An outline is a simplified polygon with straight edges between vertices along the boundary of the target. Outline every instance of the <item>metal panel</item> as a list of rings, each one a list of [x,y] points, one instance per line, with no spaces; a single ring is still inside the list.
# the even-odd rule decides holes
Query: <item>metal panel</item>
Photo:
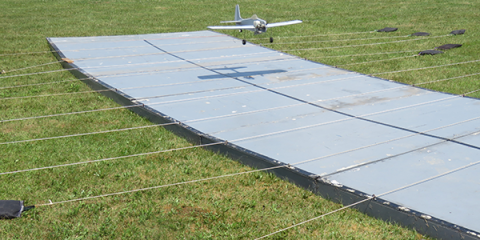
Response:
[[[480,180],[476,175],[480,138],[477,133],[480,129],[480,104],[479,100],[431,91],[328,66],[251,44],[243,46],[238,39],[210,31],[154,34],[146,35],[48,39],[53,49],[58,50],[59,57],[68,57],[75,62],[70,65],[78,76],[89,76],[96,79],[89,84],[96,89],[107,88],[117,89],[114,93],[103,93],[123,104],[144,103],[146,107],[131,109],[155,122],[180,121],[183,127],[171,126],[172,131],[200,143],[228,140],[228,144],[211,148],[228,154],[256,167],[262,167],[290,163],[294,167],[275,170],[276,174],[283,176],[322,195],[347,203],[364,198],[365,195],[380,194],[420,181],[420,183],[383,196],[368,205],[366,213],[410,226],[436,237],[447,238],[458,236],[471,239],[480,231],[480,209],[478,205]],[[426,181],[422,180],[450,171],[454,172]],[[419,223],[417,217],[424,217]]]

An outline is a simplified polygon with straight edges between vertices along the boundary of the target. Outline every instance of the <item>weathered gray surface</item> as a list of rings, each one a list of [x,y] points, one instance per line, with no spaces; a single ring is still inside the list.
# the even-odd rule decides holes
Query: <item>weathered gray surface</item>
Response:
[[[295,166],[313,174],[322,176],[328,181],[369,194],[381,194],[479,161],[480,131],[480,107],[479,100],[434,92],[331,67],[251,44],[243,46],[239,40],[210,31],[127,36],[76,38],[50,38],[50,42],[87,74],[131,97],[132,101],[141,103],[204,133],[285,163],[294,164],[301,161],[318,158],[317,160]],[[480,188],[479,165],[472,165],[455,172],[381,197],[385,200],[480,233]]]

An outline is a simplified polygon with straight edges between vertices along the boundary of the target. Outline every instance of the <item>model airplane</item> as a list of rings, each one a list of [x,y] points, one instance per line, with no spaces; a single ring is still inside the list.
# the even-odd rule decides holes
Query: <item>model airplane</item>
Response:
[[[283,22],[272,23],[268,23],[264,20],[259,18],[254,14],[251,18],[243,19],[240,14],[240,10],[239,5],[236,5],[235,14],[235,20],[231,21],[223,21],[220,23],[235,23],[235,26],[208,26],[207,28],[212,29],[216,29],[239,30],[249,30],[254,32],[254,34],[260,34],[266,32],[268,28],[296,24],[303,22],[300,20],[295,20]],[[247,44],[246,43],[246,39],[242,40],[243,45]],[[270,36],[270,42],[273,42],[273,38]]]

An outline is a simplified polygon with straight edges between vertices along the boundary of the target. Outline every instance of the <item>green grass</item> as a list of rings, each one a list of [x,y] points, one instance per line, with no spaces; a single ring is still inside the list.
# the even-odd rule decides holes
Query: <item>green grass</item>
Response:
[[[0,54],[49,51],[45,37],[92,36],[138,34],[205,30],[206,26],[233,19],[234,4],[240,4],[243,18],[255,13],[270,22],[303,19],[303,24],[270,30],[277,43],[293,43],[268,45],[265,35],[246,35],[252,42],[334,66],[413,55],[409,53],[344,57],[332,56],[428,49],[447,43],[461,43],[464,47],[447,51],[441,55],[412,57],[366,64],[348,65],[344,68],[367,74],[477,60],[480,44],[478,20],[480,3],[456,0],[432,1],[344,1],[296,1],[292,0],[266,1],[221,1],[207,0],[185,1],[180,0],[156,1],[113,0],[105,1],[67,0],[21,1],[5,0],[0,2]],[[136,239],[140,238],[181,239],[224,239],[255,238],[342,207],[269,174],[256,173],[217,180],[64,204],[40,207],[25,213],[22,218],[0,221],[0,239]],[[245,171],[249,168],[227,158],[201,149],[190,149],[180,151],[46,170],[0,176],[0,199],[23,199],[27,205],[60,201]],[[0,145],[0,172],[10,171],[183,147],[192,145],[159,127],[139,130],[15,144]],[[147,125],[152,123],[124,109],[57,117],[0,123],[0,142],[55,136]],[[272,239],[414,239],[429,238],[410,230],[366,216],[355,210],[346,210],[276,235]],[[97,93],[89,93],[29,99],[0,100],[0,120],[113,107],[119,105]],[[448,67],[379,75],[381,77],[412,84],[478,72],[479,62]],[[71,92],[90,91],[81,81],[54,84],[0,90],[1,98]],[[308,43],[298,42],[402,36],[419,31],[429,32],[434,36],[444,35],[455,29],[468,29],[465,35],[431,38],[415,41],[357,47],[302,51],[289,51],[301,48],[319,48],[385,42],[423,37]],[[51,53],[0,56],[0,72],[56,61]],[[69,72],[55,73],[0,79],[0,87],[75,79]],[[430,89],[458,94],[479,89],[478,76],[425,85]],[[11,73],[16,74],[63,69],[58,63]],[[373,31],[385,27],[398,27],[399,31],[392,33],[368,33],[345,35],[332,35],[340,33]],[[224,31],[240,38],[242,34]],[[327,36],[307,37],[320,34],[331,34]]]

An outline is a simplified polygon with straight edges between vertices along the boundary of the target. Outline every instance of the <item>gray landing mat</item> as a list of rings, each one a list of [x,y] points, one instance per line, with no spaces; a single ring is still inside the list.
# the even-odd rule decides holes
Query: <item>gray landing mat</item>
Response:
[[[93,77],[90,85],[97,89],[114,89],[113,93],[102,92],[125,105],[142,104],[143,112],[169,121],[180,121],[183,129],[210,141],[228,141],[227,152],[239,159],[253,157],[263,164],[250,163],[257,167],[291,164],[290,168],[275,172],[317,193],[347,204],[375,195],[379,197],[357,208],[372,215],[388,220],[393,220],[435,237],[476,239],[480,229],[480,181],[479,172],[480,122],[480,100],[431,91],[336,68],[248,43],[244,47],[239,39],[211,31],[124,36],[49,38],[49,42],[60,58],[68,58],[74,62],[66,65],[79,77]]]

